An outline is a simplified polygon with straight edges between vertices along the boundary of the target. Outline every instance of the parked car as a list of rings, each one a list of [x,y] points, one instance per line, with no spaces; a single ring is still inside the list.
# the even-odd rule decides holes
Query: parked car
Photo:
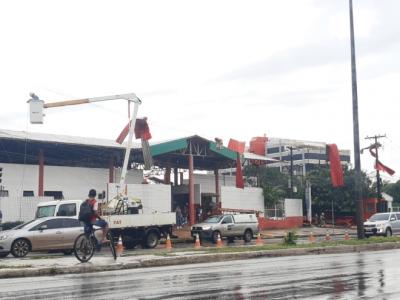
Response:
[[[0,231],[0,257],[5,257],[10,253],[15,257],[23,257],[32,251],[41,251],[58,250],[68,254],[72,253],[73,245],[77,236],[83,232],[83,227],[81,223],[77,218],[65,217],[48,217],[44,218],[36,219],[18,226],[10,230]],[[97,230],[96,234],[97,238],[100,238],[101,233]]]
[[[364,224],[364,232],[366,237],[374,235],[380,235],[388,237],[394,234],[400,234],[400,212],[389,212],[387,213],[377,213],[371,216]]]
[[[246,242],[250,242],[254,235],[259,233],[259,227],[258,220],[255,214],[226,214],[224,215],[215,215],[210,217],[201,223],[196,224],[192,226],[191,230],[191,234],[194,239],[198,233],[201,239],[209,239],[213,242],[216,243],[219,234],[221,238],[225,237],[231,241],[237,238],[242,238]]]

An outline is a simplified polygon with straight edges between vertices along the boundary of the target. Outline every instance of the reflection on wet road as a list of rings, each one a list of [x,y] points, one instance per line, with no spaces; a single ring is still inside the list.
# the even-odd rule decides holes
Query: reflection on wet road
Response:
[[[400,263],[397,258],[400,254],[400,250],[385,251],[344,254],[269,258],[167,267],[140,269],[84,274],[0,280],[0,299],[73,299],[77,298],[86,299],[400,299]]]

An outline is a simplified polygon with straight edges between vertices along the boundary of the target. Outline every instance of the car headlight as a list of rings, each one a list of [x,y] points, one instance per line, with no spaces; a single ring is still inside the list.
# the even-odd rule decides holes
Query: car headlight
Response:
[[[0,238],[0,240],[4,240],[8,239],[9,236],[7,235],[1,235]]]
[[[211,228],[211,226],[203,226],[202,229],[205,230],[210,230]]]

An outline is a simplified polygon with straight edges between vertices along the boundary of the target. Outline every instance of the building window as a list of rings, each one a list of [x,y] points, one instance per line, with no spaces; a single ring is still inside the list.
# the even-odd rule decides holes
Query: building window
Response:
[[[280,148],[278,147],[273,147],[271,148],[267,148],[267,154],[279,153],[280,152]]]
[[[23,191],[23,197],[34,197],[34,191]]]
[[[55,200],[60,200],[64,199],[62,191],[44,191],[44,196],[53,197],[54,197]]]
[[[0,190],[0,197],[9,197],[9,191],[7,190]]]
[[[325,160],[327,159],[327,157],[325,153],[305,153],[305,158],[308,159]]]
[[[340,160],[346,162],[350,162],[350,156],[345,155],[341,155],[340,158]]]

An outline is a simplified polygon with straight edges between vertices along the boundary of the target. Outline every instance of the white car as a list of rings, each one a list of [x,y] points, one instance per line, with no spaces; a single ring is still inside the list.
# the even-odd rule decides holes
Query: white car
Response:
[[[24,257],[31,251],[40,251],[59,250],[69,255],[72,251],[75,239],[79,234],[83,233],[83,226],[77,218],[69,217],[47,217],[34,220],[20,225],[10,230],[0,231],[0,257],[5,257],[10,253],[15,257]],[[98,230],[95,237],[99,238],[101,234]]]
[[[366,237],[374,235],[380,235],[388,237],[394,234],[400,234],[400,212],[390,212],[386,213],[377,213],[371,216],[364,224],[364,232]]]

